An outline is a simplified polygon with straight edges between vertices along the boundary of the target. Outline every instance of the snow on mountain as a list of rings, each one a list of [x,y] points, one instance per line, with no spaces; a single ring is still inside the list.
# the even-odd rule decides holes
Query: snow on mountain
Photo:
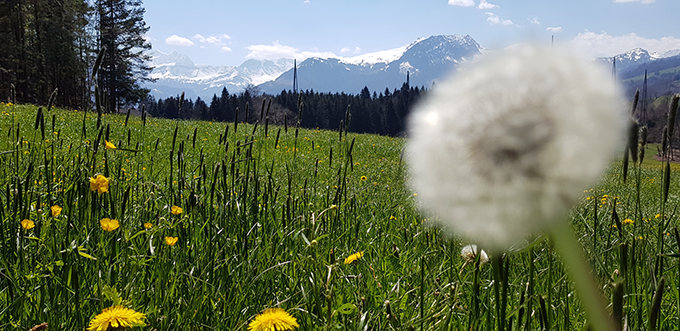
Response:
[[[421,38],[406,46],[350,57],[326,58],[310,58],[298,63],[298,85],[300,89],[327,92],[342,92],[356,94],[365,86],[371,91],[382,92],[387,88],[391,90],[402,86],[408,73],[411,86],[430,86],[448,72],[457,69],[463,63],[473,61],[475,57],[488,51],[482,47],[469,35],[438,35],[425,38]],[[293,71],[293,59],[281,59],[274,61],[250,59],[238,66],[224,66],[196,65],[188,56],[175,52],[167,54],[153,50],[151,78],[157,79],[157,83],[145,83],[157,99],[178,95],[184,90],[188,99],[198,96],[207,100],[214,94],[220,94],[222,89],[226,87],[230,93],[238,93],[250,84],[260,87],[261,91],[272,94],[276,94],[292,88]],[[617,71],[623,73],[653,61],[680,55],[680,49],[651,53],[641,48],[636,48],[622,54],[595,59],[611,66],[615,57]]]
[[[653,59],[649,52],[641,48],[635,48],[625,53],[619,54],[615,56],[611,57],[604,57],[596,58],[596,60],[613,66],[613,64],[615,58],[617,72],[622,72],[635,67],[639,65],[653,60]]]
[[[273,61],[249,59],[237,67],[226,66],[197,65],[187,56],[174,51],[168,54],[157,51],[151,51],[153,69],[149,77],[158,80],[154,83],[146,83],[144,87],[151,88],[151,94],[158,98],[165,98],[185,92],[186,97],[194,99],[199,96],[205,99],[211,98],[213,94],[220,94],[224,86],[232,93],[241,91],[248,85],[258,85],[274,79],[284,72],[293,67],[293,59],[281,59]]]
[[[408,71],[411,86],[422,86],[429,87],[446,73],[454,69],[462,63],[470,61],[484,49],[472,38],[468,35],[440,35],[419,39],[407,46],[382,52],[372,53],[350,58],[310,58],[298,64],[298,84],[300,89],[305,90],[311,89],[323,92],[342,92],[355,94],[360,92],[363,87],[367,87],[372,91],[383,92],[386,88],[390,89],[399,88],[406,82],[406,76]],[[293,71],[289,70],[275,80],[263,84],[259,86],[262,91],[274,94],[291,89],[292,85]]]
[[[380,63],[387,63],[392,62],[398,59],[411,47],[415,44],[425,39],[426,38],[419,38],[414,42],[409,45],[404,46],[388,50],[381,51],[369,53],[364,54],[352,57],[346,57],[340,58],[340,62],[351,64],[363,66],[369,66]]]
[[[635,68],[642,64],[656,60],[670,57],[680,55],[680,49],[671,50],[662,52],[653,52],[651,53],[644,49],[640,48],[635,48],[627,52],[611,57],[604,57],[596,58],[597,61],[601,61],[605,63],[612,64],[615,57],[616,59],[616,64],[617,72],[624,72]]]
[[[654,59],[666,58],[675,56],[680,55],[680,49],[673,49],[675,50],[670,50],[662,52],[657,52],[651,53],[652,57],[656,58]]]

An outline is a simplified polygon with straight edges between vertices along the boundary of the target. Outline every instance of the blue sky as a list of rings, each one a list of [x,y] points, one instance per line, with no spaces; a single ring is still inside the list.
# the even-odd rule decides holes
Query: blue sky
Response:
[[[468,34],[485,48],[496,49],[531,40],[550,42],[551,35],[555,35],[555,41],[570,44],[588,56],[611,56],[638,47],[657,52],[680,48],[680,0],[403,0],[192,0],[144,0],[145,20],[151,29],[147,34],[151,41],[154,49],[167,53],[174,50],[187,55],[197,64],[225,65],[237,66],[248,58],[271,59],[284,57],[301,59],[311,56],[354,56],[404,46],[421,37],[442,34]]]

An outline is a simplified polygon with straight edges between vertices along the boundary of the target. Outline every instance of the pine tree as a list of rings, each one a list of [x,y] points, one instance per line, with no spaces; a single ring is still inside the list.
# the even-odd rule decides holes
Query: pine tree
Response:
[[[0,2],[0,45],[0,88],[3,92],[9,90],[9,84],[15,84],[18,102],[46,103],[54,88],[60,88],[56,98],[56,105],[74,108],[89,105],[89,98],[86,78],[87,74],[88,52],[81,47],[88,45],[89,37],[86,30],[88,16],[91,9],[85,0],[58,1],[54,0],[13,0]]]
[[[140,0],[97,0],[98,28],[100,48],[107,47],[98,75],[98,82],[100,89],[108,94],[108,111],[118,111],[122,105],[138,102],[148,94],[149,90],[142,88],[138,85],[138,81],[152,81],[147,77],[152,68],[147,64],[151,57],[145,51],[151,48],[150,43],[146,41],[144,37],[149,28],[144,21],[143,16],[145,11]]]

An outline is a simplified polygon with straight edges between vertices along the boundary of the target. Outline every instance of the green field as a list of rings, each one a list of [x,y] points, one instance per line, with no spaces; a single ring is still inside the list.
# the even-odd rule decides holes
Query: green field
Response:
[[[537,235],[504,256],[499,281],[495,281],[492,263],[478,264],[459,255],[466,243],[448,237],[415,209],[416,194],[407,188],[407,171],[402,158],[404,143],[402,138],[246,124],[179,121],[106,114],[99,119],[97,113],[56,109],[40,113],[35,106],[0,104],[0,329],[26,330],[45,321],[51,330],[83,330],[102,309],[118,303],[146,314],[146,330],[245,330],[252,319],[266,308],[279,307],[289,312],[304,330],[585,330],[586,316],[549,237]],[[680,329],[680,236],[678,232],[678,174],[672,169],[668,201],[661,204],[663,169],[648,150],[642,167],[631,164],[625,184],[619,162],[610,168],[600,185],[584,192],[582,203],[574,209],[570,219],[608,301],[608,310],[627,319],[631,330],[648,330],[652,321],[661,330]],[[91,191],[90,178],[100,174],[111,180],[107,193]],[[119,220],[119,228],[107,232],[99,222],[105,218]],[[654,292],[663,277],[663,290],[657,309],[652,309]],[[361,251],[365,254],[353,263],[344,264],[346,258]],[[35,226],[25,230],[21,221],[30,219]],[[179,238],[174,246],[166,244],[166,236]],[[57,217],[52,215],[51,206],[64,208]],[[105,140],[117,145],[117,149],[105,149]],[[659,318],[650,320],[650,311],[659,311]],[[173,205],[183,208],[181,213],[171,213]]]

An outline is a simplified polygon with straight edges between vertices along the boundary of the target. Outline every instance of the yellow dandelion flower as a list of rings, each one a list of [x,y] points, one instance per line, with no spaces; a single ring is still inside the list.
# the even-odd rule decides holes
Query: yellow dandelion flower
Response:
[[[278,308],[268,308],[261,314],[255,317],[250,323],[248,327],[248,331],[279,331],[292,330],[299,327],[296,319],[289,314],[284,309]]]
[[[114,307],[104,308],[101,313],[91,320],[87,329],[89,331],[105,331],[110,328],[114,330],[147,326],[143,320],[146,318],[145,314],[137,312],[131,309],[126,308],[122,306],[112,306]]]
[[[50,208],[51,213],[52,211],[52,216],[55,217],[59,216],[61,213],[62,209],[59,205],[55,205],[51,207]]]
[[[115,145],[111,142],[107,140],[104,140],[104,144],[106,145],[106,149],[116,149],[116,145]]]
[[[625,219],[623,222],[623,224],[634,224],[634,221],[633,220],[628,218],[629,219]]]
[[[58,217],[63,209],[58,205],[55,205],[50,208],[51,210],[51,215],[54,217]]]
[[[145,230],[146,229],[150,229],[154,226],[152,225],[154,224],[148,222],[144,223]]]
[[[655,219],[657,219],[661,217],[663,215],[659,214],[656,214],[655,217]]]
[[[28,219],[25,219],[21,221],[21,225],[25,230],[29,230],[35,227],[35,226],[34,222]]]
[[[360,180],[361,179],[363,181],[367,180],[367,177],[365,176],[361,176]]]
[[[166,245],[170,246],[174,246],[177,242],[178,241],[178,237],[173,237],[167,236],[169,237],[165,237],[165,241]]]
[[[108,192],[109,188],[109,178],[106,177],[100,174],[95,177],[92,177],[89,179],[91,192],[92,191],[97,191],[99,195],[100,194],[107,192]]]
[[[174,205],[171,208],[171,213],[175,215],[178,215],[183,213],[183,209],[181,207]]]
[[[104,218],[100,220],[100,224],[103,230],[110,232],[115,230],[119,228],[119,221],[114,219]]]
[[[394,216],[390,216],[389,220],[390,219],[391,220],[395,220],[398,219]]]
[[[364,256],[363,250],[347,257],[344,261],[344,264],[350,264],[358,260]]]

